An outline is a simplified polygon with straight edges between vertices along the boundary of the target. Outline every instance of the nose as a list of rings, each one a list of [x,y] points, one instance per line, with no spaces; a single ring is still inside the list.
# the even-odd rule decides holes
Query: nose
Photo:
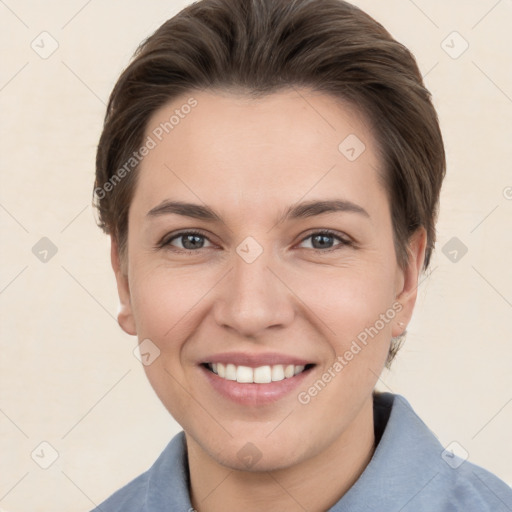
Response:
[[[234,331],[241,336],[255,338],[262,334],[268,329],[283,328],[290,325],[293,320],[295,314],[293,293],[286,284],[286,280],[279,268],[265,250],[255,261],[249,263],[236,253],[233,257],[233,267],[217,290],[217,296],[214,304],[214,315],[217,325]]]

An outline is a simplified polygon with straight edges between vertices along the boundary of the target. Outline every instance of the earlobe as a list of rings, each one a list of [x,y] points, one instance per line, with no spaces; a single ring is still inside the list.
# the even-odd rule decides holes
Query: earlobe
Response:
[[[119,300],[119,306],[117,316],[118,322],[121,328],[127,333],[131,335],[136,335],[137,333],[131,305],[131,300],[129,284],[127,273],[121,261],[117,242],[111,236],[111,262],[115,275],[117,285]]]
[[[402,275],[400,281],[401,287],[396,296],[396,301],[401,304],[401,311],[397,316],[397,320],[392,330],[392,337],[400,336],[404,331],[411,318],[416,300],[418,284],[424,262],[427,239],[426,231],[423,227],[419,227],[410,238],[408,248],[408,261],[407,265],[402,271]]]

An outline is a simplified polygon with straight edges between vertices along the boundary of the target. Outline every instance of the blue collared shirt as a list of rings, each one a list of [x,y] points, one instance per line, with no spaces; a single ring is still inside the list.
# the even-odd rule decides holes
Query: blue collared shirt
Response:
[[[364,511],[397,512],[512,512],[512,488],[491,473],[445,450],[433,434],[417,415],[403,396],[389,393],[375,393],[374,398],[374,415],[377,446],[370,462],[356,482],[328,512],[359,512]],[[189,494],[189,479],[186,446],[184,432],[180,432],[170,442],[150,469],[116,492],[92,512],[193,512]]]

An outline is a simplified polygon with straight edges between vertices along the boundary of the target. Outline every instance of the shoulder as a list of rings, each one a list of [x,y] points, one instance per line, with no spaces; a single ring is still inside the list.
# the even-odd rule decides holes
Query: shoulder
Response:
[[[443,451],[444,457],[450,459],[446,466],[440,465],[440,471],[436,478],[439,482],[437,488],[443,491],[445,504],[452,507],[456,506],[468,512],[510,512],[512,508],[512,488],[496,476],[482,467],[453,455],[447,455],[447,451]]]
[[[188,467],[184,432],[183,431],[174,436],[149,470],[143,473],[124,486],[95,508],[92,512],[160,512],[164,510],[191,510],[188,488]]]
[[[147,471],[137,477],[120,489],[118,490],[91,512],[117,512],[121,511],[126,512],[142,512],[145,504],[146,498],[149,475],[149,471]]]
[[[437,438],[417,414],[403,396],[390,393],[374,393],[374,415],[376,438],[380,437],[371,461],[357,481],[331,512],[344,512],[348,510],[399,510],[403,512],[453,512],[457,511],[472,512],[512,512],[512,490],[507,484],[491,473],[467,460],[461,458],[444,448]]]
[[[412,501],[416,506],[415,510],[424,510],[418,503],[428,504],[427,510],[436,510],[440,512],[448,512],[461,509],[467,512],[512,512],[512,488],[489,471],[455,454],[443,446],[432,432],[416,414],[405,398],[395,394],[393,402],[393,412],[397,413],[391,426],[396,435],[394,445],[405,447],[411,460],[404,465],[413,479],[417,477],[417,486],[410,491],[418,491]]]

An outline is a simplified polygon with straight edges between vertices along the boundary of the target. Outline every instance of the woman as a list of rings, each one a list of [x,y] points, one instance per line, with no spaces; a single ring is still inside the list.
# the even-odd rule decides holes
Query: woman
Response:
[[[183,428],[150,469],[102,503],[97,511],[296,511],[355,510],[410,511],[504,511],[512,509],[512,490],[492,474],[445,451],[402,396],[373,391],[380,373],[392,361],[413,311],[420,273],[427,268],[434,245],[439,194],[445,171],[445,155],[437,117],[413,56],[373,19],[348,3],[335,0],[201,0],[165,23],[141,46],[113,89],[98,150],[95,194],[101,226],[112,238],[112,260],[121,304],[118,320],[124,331],[139,338],[141,358],[150,383],[168,411]]]

